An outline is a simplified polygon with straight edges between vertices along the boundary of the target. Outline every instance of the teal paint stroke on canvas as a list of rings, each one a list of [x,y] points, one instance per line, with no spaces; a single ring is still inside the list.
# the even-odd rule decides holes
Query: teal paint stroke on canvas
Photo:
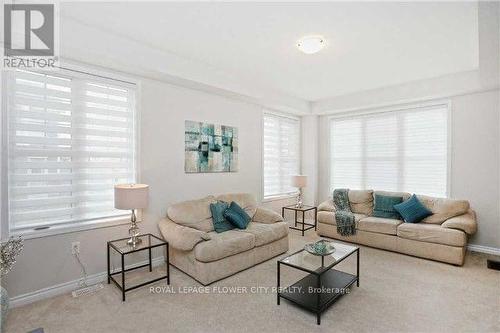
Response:
[[[238,170],[238,131],[236,127],[192,121],[185,121],[185,173],[237,172]]]

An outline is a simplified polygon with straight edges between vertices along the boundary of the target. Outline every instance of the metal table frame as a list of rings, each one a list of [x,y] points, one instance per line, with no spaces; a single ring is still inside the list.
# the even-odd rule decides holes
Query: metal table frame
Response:
[[[169,249],[168,242],[165,241],[152,234],[141,235],[141,237],[148,236],[150,244],[152,237],[160,241],[161,243],[140,248],[135,250],[131,248],[131,251],[123,252],[114,245],[113,242],[122,241],[130,238],[126,238],[118,239],[107,242],[107,270],[108,284],[112,282],[122,291],[122,301],[126,301],[125,294],[127,292],[164,279],[167,279],[167,284],[170,285],[169,253]],[[149,272],[152,272],[152,248],[165,246],[166,256],[165,262],[166,264],[166,275],[154,279],[131,287],[126,288],[125,279],[125,273],[134,270],[146,267],[149,267]],[[125,255],[138,252],[148,250],[149,254],[149,263],[126,269],[125,268]],[[121,257],[121,271],[111,273],[110,264],[110,250],[112,247]],[[119,274],[121,275],[121,285],[115,280],[114,276]]]
[[[289,226],[290,229],[297,230],[302,232],[302,236],[304,236],[304,232],[313,228],[317,231],[317,207],[304,205],[302,208],[295,207],[295,205],[286,206],[282,207],[282,217],[285,218],[285,210],[290,210],[294,211],[295,215],[294,226]],[[305,222],[305,213],[314,209],[314,224],[308,223]],[[302,221],[298,221],[298,211],[302,212]],[[300,224],[303,228],[298,228],[296,224]]]
[[[277,261],[277,305],[280,305],[280,298],[284,298],[303,308],[316,314],[318,326],[321,322],[321,314],[339,298],[343,294],[334,294],[330,296],[324,304],[320,304],[320,299],[322,294],[318,292],[316,296],[316,300],[315,304],[308,304],[301,295],[292,297],[288,296],[285,287],[285,291],[280,291],[280,265],[285,265],[308,273],[310,274],[290,287],[295,286],[304,285],[304,281],[313,279],[316,282],[314,287],[316,287],[321,290],[322,286],[322,278],[325,273],[334,271],[350,277],[349,281],[341,288],[349,288],[355,281],[358,288],[359,286],[360,277],[359,263],[360,265],[359,246],[355,250],[339,260],[334,262],[326,267],[324,267],[324,259],[322,256],[322,266],[315,271],[296,265],[285,262],[282,260],[306,250],[303,249],[299,250],[287,257]],[[356,275],[346,273],[334,270],[332,268],[345,259],[350,257],[356,252]]]

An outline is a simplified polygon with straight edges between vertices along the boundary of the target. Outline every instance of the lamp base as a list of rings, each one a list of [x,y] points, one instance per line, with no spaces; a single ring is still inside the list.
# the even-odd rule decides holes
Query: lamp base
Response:
[[[142,239],[139,238],[139,228],[137,227],[135,211],[133,210],[132,209],[131,221],[131,225],[129,229],[129,235],[131,236],[129,240],[127,242],[128,245],[134,247],[142,243]]]
[[[127,242],[128,245],[134,247],[142,243],[142,239],[136,236],[132,236]]]
[[[302,196],[302,188],[299,188],[299,192],[297,196],[296,203],[295,207],[297,208],[301,208],[303,207]]]

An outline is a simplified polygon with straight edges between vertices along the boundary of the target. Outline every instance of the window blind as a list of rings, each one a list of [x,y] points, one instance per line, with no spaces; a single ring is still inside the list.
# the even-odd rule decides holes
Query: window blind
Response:
[[[291,118],[270,114],[264,114],[264,129],[263,133],[264,137],[264,197],[270,197],[297,192],[296,188],[291,187],[291,176],[299,174],[300,168],[300,123],[298,119]]]
[[[61,70],[47,74],[25,71],[17,71],[9,74],[7,87],[8,165],[8,208],[10,229],[14,230],[93,220],[121,215],[126,212],[114,209],[113,187],[115,183],[134,182],[135,178],[135,85],[112,80],[102,80],[95,77],[67,70]]]
[[[418,107],[397,111],[344,118],[332,118],[330,124],[330,177],[331,191],[335,188],[368,189],[395,191],[400,191],[442,197],[447,197],[448,151],[448,105],[435,105],[428,107]]]

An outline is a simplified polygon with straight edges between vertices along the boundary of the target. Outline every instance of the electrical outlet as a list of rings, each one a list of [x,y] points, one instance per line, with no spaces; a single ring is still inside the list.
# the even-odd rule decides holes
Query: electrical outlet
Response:
[[[80,253],[80,242],[72,242],[71,247],[71,251],[73,255],[75,255]]]

